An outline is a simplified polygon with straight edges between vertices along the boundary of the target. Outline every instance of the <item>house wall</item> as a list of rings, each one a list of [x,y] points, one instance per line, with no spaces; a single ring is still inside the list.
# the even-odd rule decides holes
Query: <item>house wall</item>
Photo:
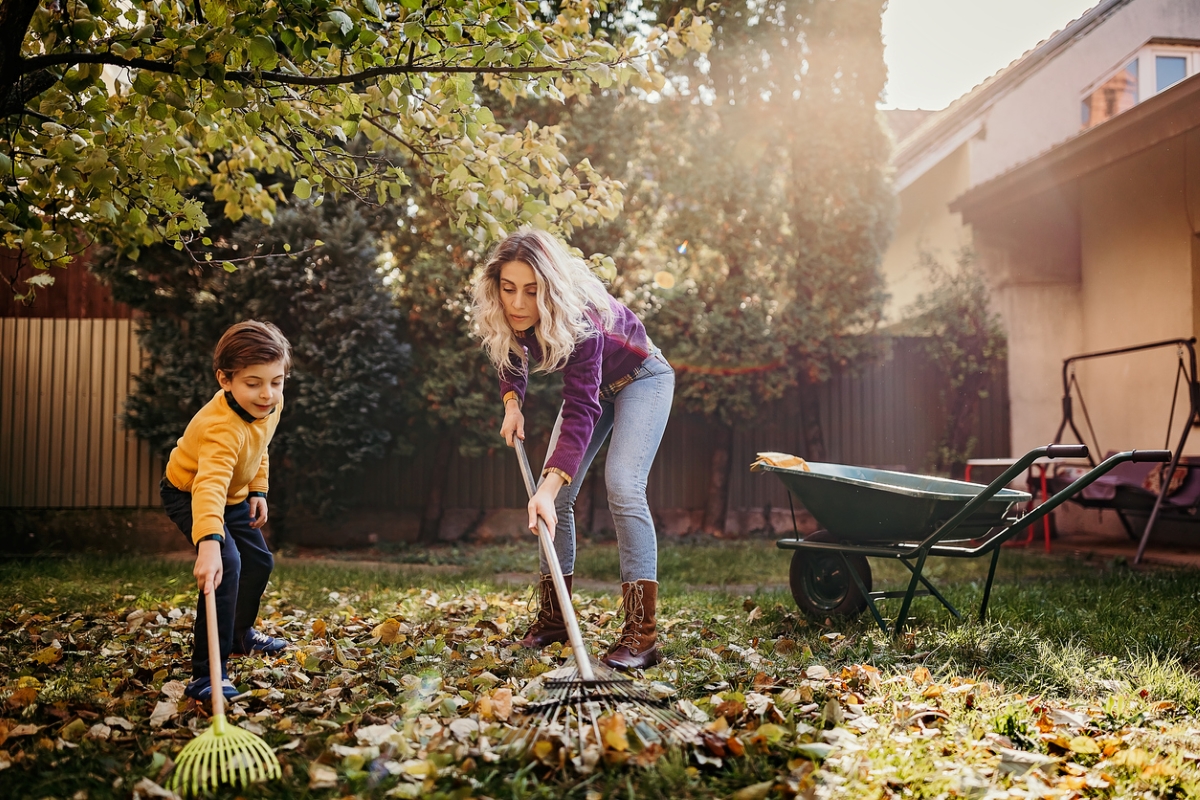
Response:
[[[1086,351],[1096,351],[1173,338],[1186,338],[1194,334],[1192,233],[1185,206],[1184,169],[1199,170],[1200,165],[1184,164],[1184,137],[1177,137],[1156,147],[1081,178],[1080,236],[1083,268],[1081,286],[1083,340]],[[1177,362],[1174,348],[1092,361],[1079,365],[1078,376],[1102,447],[1106,450],[1163,447]],[[1187,416],[1186,397],[1182,395],[1175,413],[1171,448]],[[1200,453],[1199,435],[1187,444],[1186,453]]]
[[[1120,66],[1152,37],[1200,38],[1200,4],[1192,0],[1132,0],[1059,53],[1019,85],[995,100],[985,112],[986,137],[973,142],[971,149],[970,185],[978,185],[1076,135],[1081,129],[1080,104],[1082,93],[1100,79]]]
[[[970,228],[964,225],[960,214],[949,212],[948,203],[969,188],[969,143],[962,145],[949,156],[899,193],[897,222],[894,236],[884,256],[881,267],[890,296],[884,310],[885,320],[894,321],[902,318],[903,313],[928,287],[928,275],[918,262],[922,249],[932,254],[945,266],[954,265],[959,250],[971,244]]]

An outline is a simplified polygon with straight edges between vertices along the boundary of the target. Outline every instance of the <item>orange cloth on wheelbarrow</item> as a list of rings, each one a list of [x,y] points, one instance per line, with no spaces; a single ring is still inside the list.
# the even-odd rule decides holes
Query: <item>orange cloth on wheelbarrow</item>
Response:
[[[804,459],[790,454],[775,452],[761,452],[757,454],[756,460],[751,466],[751,471],[757,471],[756,467],[763,464],[783,468],[798,468],[806,472],[811,472],[810,468]]]

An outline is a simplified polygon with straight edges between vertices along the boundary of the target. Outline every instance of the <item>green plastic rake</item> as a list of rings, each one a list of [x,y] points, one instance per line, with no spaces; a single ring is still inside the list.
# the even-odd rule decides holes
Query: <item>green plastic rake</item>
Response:
[[[213,792],[221,784],[243,785],[281,777],[281,767],[275,754],[261,738],[250,732],[227,722],[224,711],[225,701],[223,690],[215,596],[210,592],[206,596],[208,648],[212,691],[212,725],[186,745],[179,754],[169,787],[184,796]]]

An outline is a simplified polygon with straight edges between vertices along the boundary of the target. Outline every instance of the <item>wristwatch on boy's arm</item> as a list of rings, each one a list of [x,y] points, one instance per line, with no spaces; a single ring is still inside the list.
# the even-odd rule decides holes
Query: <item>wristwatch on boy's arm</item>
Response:
[[[223,543],[225,537],[221,534],[214,533],[201,538],[196,544],[198,545],[203,542],[213,540],[217,541],[219,543]]]

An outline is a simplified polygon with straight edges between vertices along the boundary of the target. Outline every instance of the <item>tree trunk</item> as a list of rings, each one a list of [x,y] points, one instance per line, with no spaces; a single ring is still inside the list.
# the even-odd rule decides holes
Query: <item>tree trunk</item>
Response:
[[[708,499],[704,522],[705,531],[718,536],[724,533],[727,508],[733,430],[731,426],[716,423],[713,427],[715,442],[711,463]]]
[[[14,113],[26,102],[25,92],[19,91],[18,82],[18,71],[21,65],[21,47],[33,16],[39,5],[39,0],[0,0],[0,106],[5,107],[5,114]]]
[[[443,514],[443,505],[449,474],[449,467],[454,445],[454,435],[448,431],[441,431],[438,437],[431,477],[430,487],[422,517],[419,538],[422,543],[435,543],[438,539],[440,523]]]
[[[800,388],[799,399],[800,412],[805,451],[801,456],[807,460],[823,462],[826,458],[820,414],[820,405],[817,391],[818,385],[804,380]]]

